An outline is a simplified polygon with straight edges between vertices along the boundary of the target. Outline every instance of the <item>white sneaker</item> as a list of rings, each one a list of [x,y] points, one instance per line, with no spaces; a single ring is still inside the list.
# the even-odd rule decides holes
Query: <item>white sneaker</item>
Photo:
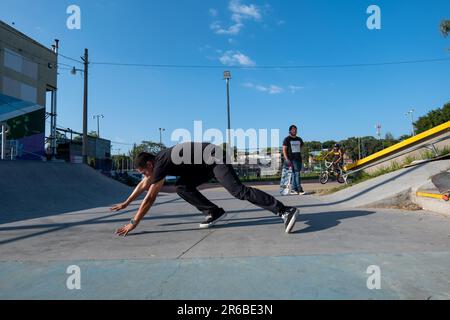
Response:
[[[205,228],[209,228],[216,224],[219,221],[226,217],[227,214],[226,213],[223,209],[220,209],[220,211],[212,215],[208,215],[205,221],[201,223],[200,222],[199,228],[203,229]]]
[[[299,213],[299,211],[297,208],[293,207],[286,207],[285,211],[282,216],[281,216],[284,222],[285,230],[286,233],[290,233],[292,230],[296,222],[297,217]]]

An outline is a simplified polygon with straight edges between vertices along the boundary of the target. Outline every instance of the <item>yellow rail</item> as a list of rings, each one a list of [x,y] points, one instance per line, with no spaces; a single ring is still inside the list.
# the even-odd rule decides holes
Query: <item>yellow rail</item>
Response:
[[[450,121],[435,127],[422,133],[410,138],[403,141],[383,150],[355,162],[355,163],[345,166],[344,170],[348,171],[362,166],[383,158],[390,155],[409,147],[422,142],[435,136],[443,133],[450,130]]]
[[[447,194],[437,194],[433,193],[423,192],[418,191],[417,193],[416,191],[416,195],[420,197],[425,197],[437,199],[447,201],[449,200],[449,198]]]

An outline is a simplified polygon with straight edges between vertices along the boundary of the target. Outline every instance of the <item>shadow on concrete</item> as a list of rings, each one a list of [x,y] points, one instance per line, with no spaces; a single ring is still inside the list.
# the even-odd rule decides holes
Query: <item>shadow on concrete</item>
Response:
[[[110,218],[126,214],[135,210],[127,210],[108,215],[82,221],[58,224],[43,224],[22,226],[6,227],[0,227],[0,231],[35,230],[41,230],[36,232],[3,240],[0,241],[0,245],[6,244],[46,234],[63,230],[68,228],[86,225],[105,224],[116,224],[117,228],[129,222],[129,217],[116,219]],[[375,213],[374,211],[352,210],[342,210],[344,211],[323,212],[304,214],[300,214],[297,219],[297,222],[304,221],[309,227],[305,229],[292,232],[295,233],[304,233],[322,231],[336,226],[340,224],[341,220],[363,216]],[[196,228],[147,231],[143,231],[130,234],[127,236],[172,232],[199,231],[198,225],[202,220],[202,213],[191,213],[187,214],[174,214],[166,215],[162,214],[142,218],[145,221],[161,219],[178,219],[195,217],[199,217],[198,221],[159,224],[158,227],[170,227],[188,225],[195,225]],[[273,215],[267,217],[229,218],[218,224],[209,230],[228,228],[253,226],[275,224],[282,224],[282,220],[278,217]],[[255,208],[256,209],[234,210],[227,211],[229,215],[232,214],[254,212],[267,212],[263,209]]]
[[[0,245],[6,244],[54,232],[77,226],[87,225],[102,224],[117,223],[117,228],[122,226],[119,224],[125,224],[130,221],[130,217],[119,219],[110,219],[110,218],[126,214],[131,212],[135,212],[134,208],[129,210],[125,210],[107,215],[90,219],[74,222],[64,223],[42,224],[21,226],[5,227],[0,227],[0,231],[15,231],[19,230],[46,229],[44,230],[29,234],[15,237],[3,240],[0,240]],[[199,216],[199,213],[191,213],[189,214],[184,214],[161,216],[157,216],[155,215],[143,218],[143,220],[150,220],[170,218],[184,218],[194,216]],[[168,201],[155,204],[154,206],[160,205],[177,199],[173,199]]]
[[[338,211],[328,212],[309,214],[300,214],[297,221],[303,221],[308,227],[304,229],[297,230],[291,233],[297,234],[304,233],[316,232],[321,231],[332,228],[340,224],[342,220],[365,216],[370,215],[375,213],[375,211],[357,210],[345,210],[343,211]]]
[[[356,210],[342,210],[344,211],[323,212],[307,214],[300,214],[297,219],[297,222],[304,222],[309,227],[292,232],[294,234],[317,232],[335,227],[340,224],[342,220],[365,216],[376,213],[374,211]],[[205,230],[216,230],[232,228],[280,224],[284,223],[279,217],[273,216],[271,217],[262,217],[234,218],[226,219],[211,228]],[[176,229],[147,231],[143,231],[132,234],[134,235],[155,234],[173,232],[197,231],[201,229],[197,228]],[[187,225],[198,225],[198,222],[182,222],[178,223],[162,224],[158,226],[169,227]],[[256,210],[247,210],[251,212]],[[244,212],[245,210],[238,212]]]

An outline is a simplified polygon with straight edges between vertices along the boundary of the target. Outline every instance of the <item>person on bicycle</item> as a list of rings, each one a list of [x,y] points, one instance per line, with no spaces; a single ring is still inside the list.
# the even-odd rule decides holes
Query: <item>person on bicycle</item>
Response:
[[[332,151],[330,152],[333,156],[333,169],[336,173],[337,175],[338,180],[343,169],[344,154],[343,149],[342,149],[340,144],[336,143],[334,146]]]

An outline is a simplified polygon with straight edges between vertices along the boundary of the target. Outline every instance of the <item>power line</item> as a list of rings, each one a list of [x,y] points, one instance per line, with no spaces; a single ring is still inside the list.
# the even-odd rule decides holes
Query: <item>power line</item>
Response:
[[[347,64],[338,64],[316,65],[295,65],[291,66],[285,65],[272,65],[250,66],[241,66],[209,65],[189,65],[167,64],[151,64],[129,63],[101,62],[91,62],[91,64],[96,65],[118,66],[123,67],[137,67],[160,68],[185,69],[221,69],[225,68],[232,69],[247,69],[251,70],[264,69],[298,69],[331,68],[365,67],[410,64],[426,63],[450,61],[450,58],[438,58],[434,59],[427,59],[413,60],[399,61],[383,62],[369,63]]]
[[[80,64],[83,64],[83,62],[74,58],[72,58],[62,54],[63,53],[58,52],[58,56],[60,56],[66,59],[76,62]]]

